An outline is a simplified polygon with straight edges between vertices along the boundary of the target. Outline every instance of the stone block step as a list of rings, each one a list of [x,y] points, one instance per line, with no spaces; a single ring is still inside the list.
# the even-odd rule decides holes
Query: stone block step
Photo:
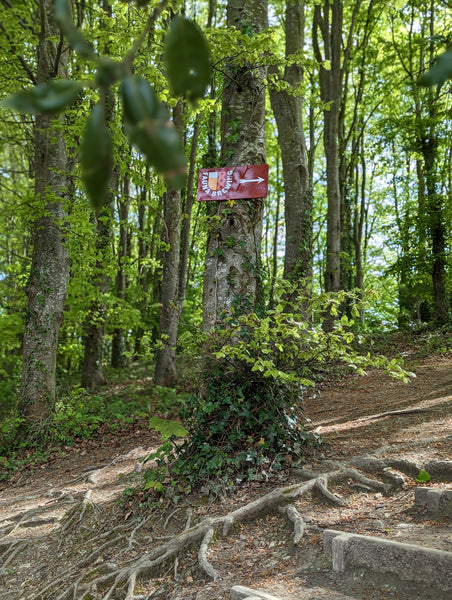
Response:
[[[377,537],[360,535],[334,530],[324,530],[323,535],[324,552],[331,558],[333,570],[339,572],[363,568],[373,573],[391,576],[403,582],[423,586],[428,586],[431,590],[438,589],[438,597],[452,598],[452,552],[443,551],[415,545],[397,542]]]
[[[279,598],[271,595],[267,593],[243,586],[238,585],[231,588],[231,600],[280,600]]]
[[[430,488],[426,487],[417,487],[415,490],[415,505],[420,507],[424,506],[429,513],[437,517],[447,517],[452,516],[452,489],[447,488],[443,489]]]

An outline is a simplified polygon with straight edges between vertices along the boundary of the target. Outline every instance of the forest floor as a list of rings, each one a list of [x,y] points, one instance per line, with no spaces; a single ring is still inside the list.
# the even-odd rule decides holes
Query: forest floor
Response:
[[[108,573],[115,574],[205,518],[224,515],[296,480],[296,469],[285,482],[246,483],[233,496],[214,498],[193,494],[174,505],[164,499],[155,509],[140,508],[137,499],[122,493],[139,483],[140,459],[158,446],[158,434],[148,429],[144,421],[113,434],[102,432],[94,439],[81,441],[54,454],[47,463],[22,470],[0,488],[0,600],[46,600],[69,597],[77,600],[107,598],[178,600],[228,600],[234,584],[261,590],[285,600],[410,599],[430,600],[428,595],[416,596],[413,591],[358,576],[344,576],[333,573],[322,549],[322,529],[329,528],[382,537],[452,551],[451,527],[446,520],[434,520],[413,506],[415,485],[445,488],[451,483],[435,480],[420,484],[406,475],[403,487],[390,495],[368,490],[348,479],[330,484],[330,490],[345,503],[342,507],[329,504],[324,497],[311,491],[296,498],[293,504],[307,525],[302,540],[294,545],[290,523],[277,511],[264,511],[253,519],[241,521],[228,535],[215,534],[206,555],[218,578],[212,580],[199,566],[198,553],[199,543],[189,544],[176,557],[171,556],[152,571],[142,573],[130,588],[120,576],[108,581]],[[451,460],[452,434],[452,355],[415,358],[415,350],[408,348],[405,353],[408,366],[417,375],[406,384],[374,371],[363,377],[349,375],[325,383],[304,402],[304,415],[310,428],[322,434],[324,442],[319,450],[311,450],[302,469],[316,471],[326,459],[346,464],[352,458],[366,456],[383,459],[402,459],[421,467],[433,459]],[[83,585],[94,581],[94,585],[85,594]]]

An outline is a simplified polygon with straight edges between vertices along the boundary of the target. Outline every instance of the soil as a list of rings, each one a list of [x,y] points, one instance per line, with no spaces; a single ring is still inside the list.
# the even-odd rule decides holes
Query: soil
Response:
[[[157,447],[159,437],[142,422],[114,434],[101,431],[96,439],[80,442],[53,455],[47,463],[21,471],[0,490],[0,600],[31,600],[123,598],[131,599],[198,600],[229,599],[231,586],[240,585],[261,590],[285,600],[401,599],[429,600],[428,591],[413,590],[388,580],[369,579],[368,574],[354,573],[346,576],[334,574],[322,548],[322,529],[329,528],[376,536],[452,551],[451,529],[448,520],[435,520],[414,505],[414,488],[418,485],[442,488],[451,484],[441,478],[420,484],[404,474],[404,487],[389,496],[361,487],[349,479],[330,486],[330,490],[345,502],[342,507],[329,504],[324,496],[308,493],[293,502],[307,526],[301,542],[293,544],[291,524],[277,511],[264,513],[239,525],[226,535],[216,534],[208,549],[208,561],[220,576],[213,581],[199,567],[196,543],[136,582],[134,594],[119,581],[109,597],[108,586],[91,589],[88,595],[80,591],[87,573],[90,580],[139,560],[143,555],[207,516],[223,515],[297,479],[297,467],[314,471],[321,469],[325,459],[344,463],[362,455],[385,459],[405,459],[421,468],[433,459],[450,460],[452,443],[452,355],[425,358],[411,367],[417,375],[406,384],[375,371],[364,377],[348,376],[322,386],[304,401],[304,416],[309,427],[324,437],[320,450],[310,450],[303,465],[295,465],[287,481],[266,483],[248,482],[233,497],[211,498],[196,493],[176,504],[164,499],[151,510],[126,493],[140,482],[141,459]]]

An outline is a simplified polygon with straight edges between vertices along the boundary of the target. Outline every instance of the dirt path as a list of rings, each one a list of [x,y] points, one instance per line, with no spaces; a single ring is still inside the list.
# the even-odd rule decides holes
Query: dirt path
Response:
[[[234,497],[214,500],[196,495],[176,506],[162,503],[159,510],[145,512],[126,498],[121,507],[117,502],[123,491],[133,485],[139,476],[139,458],[149,453],[158,443],[157,436],[142,426],[136,425],[127,432],[82,443],[53,457],[49,463],[21,473],[0,490],[0,600],[52,600],[63,597],[66,589],[91,569],[93,578],[139,559],[153,548],[207,516],[213,517],[226,514],[283,484],[248,483]],[[366,598],[382,599],[405,598],[390,585],[379,587],[359,579],[338,578],[332,574],[322,552],[321,533],[324,528],[345,530],[452,551],[451,529],[447,521],[434,521],[413,508],[414,480],[405,476],[404,489],[390,496],[364,489],[352,481],[345,480],[330,487],[345,506],[333,506],[314,494],[302,495],[294,504],[307,526],[303,539],[296,545],[292,543],[290,526],[280,514],[272,512],[252,521],[240,523],[231,534],[216,537],[208,552],[208,561],[221,576],[213,582],[200,569],[197,545],[184,550],[179,558],[166,561],[159,570],[136,584],[134,594],[127,596],[121,584],[110,597],[134,600],[149,598],[206,600],[229,599],[231,585],[241,585],[262,589],[287,600]],[[305,416],[311,428],[323,434],[324,444],[320,451],[312,452],[303,469],[317,470],[326,459],[344,463],[357,456],[405,460],[424,468],[431,460],[450,460],[452,444],[452,362],[450,358],[424,360],[416,369],[417,377],[407,385],[377,373],[357,378],[349,377],[305,400]],[[79,600],[105,598],[105,589],[94,589],[84,596],[75,586],[70,596]],[[433,478],[426,486],[443,487],[448,483]],[[298,477],[294,469],[291,482]]]

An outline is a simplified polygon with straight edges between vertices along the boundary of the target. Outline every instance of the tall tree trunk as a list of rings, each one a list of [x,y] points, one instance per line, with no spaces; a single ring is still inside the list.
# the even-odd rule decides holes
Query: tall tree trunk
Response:
[[[213,219],[208,238],[204,278],[203,299],[203,330],[210,330],[233,310],[242,313],[254,310],[260,299],[261,271],[261,248],[263,205],[262,198],[231,203],[217,202],[214,208],[218,219]],[[225,69],[225,83],[223,97],[221,135],[221,164],[227,166],[249,165],[263,163],[266,159],[265,134],[265,87],[263,81],[266,75],[266,68],[260,64],[230,60]],[[267,25],[267,0],[229,0],[227,8],[227,24],[229,28],[239,28],[251,35],[265,29]]]
[[[19,408],[20,412],[30,424],[46,418],[54,408],[56,364],[59,331],[63,318],[63,312],[69,273],[69,256],[64,240],[63,229],[68,200],[67,195],[67,153],[62,133],[63,127],[51,115],[38,115],[35,122],[34,135],[35,150],[34,157],[35,194],[42,202],[44,210],[33,225],[33,249],[32,264],[26,290],[28,302],[23,342],[23,361]],[[48,81],[56,76],[64,76],[67,62],[67,52],[59,54],[57,48],[60,33],[55,22],[54,13],[54,1],[39,0],[40,29],[37,53],[37,84]],[[54,58],[59,56],[57,65]]]
[[[438,121],[437,106],[439,90],[434,92],[430,90],[427,99],[428,125],[427,138],[423,140],[422,149],[425,167],[425,186],[427,195],[428,217],[428,225],[431,243],[432,259],[431,273],[433,292],[433,322],[438,325],[443,325],[449,321],[449,308],[446,287],[446,240],[444,220],[444,201],[443,196],[439,191]],[[435,2],[431,0],[429,14],[430,53],[429,58],[429,65],[434,62],[434,49],[433,45],[435,16]]]
[[[124,262],[128,254],[129,249],[128,228],[128,221],[130,197],[129,196],[130,181],[127,176],[123,182],[123,189],[118,202],[119,232],[119,238],[117,256],[118,268],[115,280],[116,294],[118,301],[122,304],[124,303],[126,290],[126,274]],[[113,331],[112,342],[111,364],[115,369],[125,365],[124,354],[124,332],[122,327],[116,326]]]
[[[111,218],[111,201],[102,211],[100,216],[95,216],[96,229],[95,236],[96,255],[97,257],[93,275],[96,297],[90,306],[84,327],[84,354],[81,375],[81,386],[87,389],[94,389],[106,383],[102,368],[103,346],[106,307],[102,297],[108,290],[110,279],[106,272],[105,263],[108,259],[107,252],[111,237],[111,230],[110,226]]]
[[[104,297],[108,290],[110,283],[110,278],[107,274],[106,262],[110,260],[109,251],[112,236],[111,225],[113,205],[117,182],[117,173],[115,173],[110,182],[107,201],[100,214],[93,215],[96,229],[95,234],[96,262],[94,266],[93,281],[96,297],[90,306],[84,327],[84,354],[81,375],[81,386],[87,389],[94,389],[107,383],[103,372],[103,344],[105,325],[106,308]],[[114,95],[109,91],[106,98],[106,110],[108,123],[114,120]]]
[[[164,239],[167,246],[163,256],[159,327],[159,339],[161,346],[156,353],[155,380],[156,384],[165,387],[173,387],[177,381],[176,353],[177,335],[180,315],[178,300],[178,288],[180,273],[181,211],[181,190],[168,190],[164,195]],[[180,135],[183,131],[184,123],[184,110],[182,101],[179,101],[173,111],[173,121]]]
[[[189,169],[187,181],[187,192],[185,201],[183,207],[183,215],[181,231],[181,242],[178,293],[178,304],[179,314],[181,314],[186,297],[186,293],[188,282],[188,268],[190,248],[190,236],[192,211],[194,200],[194,187],[196,163],[196,159],[200,126],[200,119],[197,118],[194,125],[192,139],[190,154]]]
[[[141,351],[141,343],[148,317],[149,310],[148,305],[149,281],[150,277],[149,268],[147,264],[147,258],[154,258],[151,249],[152,246],[149,239],[149,235],[146,230],[149,217],[147,213],[147,190],[145,185],[139,192],[138,215],[138,263],[137,284],[140,291],[140,313],[141,317],[139,326],[137,329],[135,338],[134,351],[135,356],[139,355]],[[149,177],[149,165],[147,165],[145,179],[147,181]]]
[[[304,0],[287,0],[285,12],[285,55],[290,61],[285,70],[283,79],[290,85],[290,90],[270,86],[270,99],[278,130],[278,137],[281,150],[285,196],[285,219],[286,237],[285,244],[284,277],[294,282],[310,277],[312,272],[312,193],[307,161],[307,155],[302,112],[303,100],[299,88],[303,80],[303,70],[301,64],[293,61],[293,56],[301,53],[304,43]]]
[[[325,290],[334,292],[340,290],[340,249],[341,227],[341,202],[339,168],[339,118],[341,95],[341,51],[343,16],[343,9],[342,0],[325,0],[322,6],[316,3],[314,15],[313,37],[315,54],[320,66],[319,75],[321,98],[325,105],[323,113],[324,121],[324,146],[326,161],[327,199],[327,235],[325,281]],[[318,34],[319,30],[322,36],[323,54],[320,49]],[[333,326],[329,322],[327,327]]]

